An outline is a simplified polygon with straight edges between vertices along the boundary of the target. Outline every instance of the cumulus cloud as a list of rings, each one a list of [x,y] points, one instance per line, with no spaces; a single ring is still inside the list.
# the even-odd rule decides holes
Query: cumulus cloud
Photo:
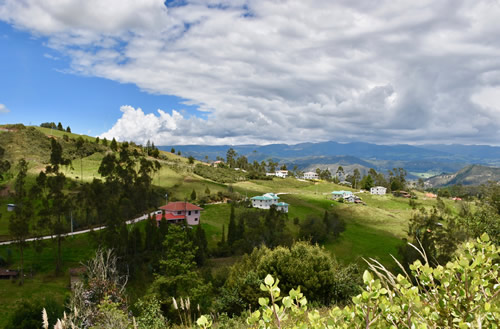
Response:
[[[333,140],[345,141],[358,140],[385,143],[461,142],[497,144],[500,130],[500,111],[489,91],[500,88],[500,2],[493,0],[390,1],[346,1],[188,0],[181,3],[158,0],[112,0],[104,2],[97,0],[5,0],[0,6],[0,18],[17,27],[48,38],[48,46],[70,57],[72,72],[135,84],[148,93],[176,95],[197,106],[206,115],[198,117],[185,117],[181,112],[167,109],[152,115],[125,105],[121,108],[122,116],[104,136],[113,136],[123,140],[154,140],[156,145],[180,143],[258,143]]]
[[[5,113],[9,113],[10,111],[4,104],[0,104],[0,114]]]

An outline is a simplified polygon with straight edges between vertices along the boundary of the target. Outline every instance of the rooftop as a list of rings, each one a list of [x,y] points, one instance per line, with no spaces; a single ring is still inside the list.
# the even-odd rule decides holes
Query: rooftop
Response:
[[[167,211],[173,211],[198,210],[202,210],[204,209],[193,204],[186,202],[171,202],[166,205],[160,207],[159,209]]]

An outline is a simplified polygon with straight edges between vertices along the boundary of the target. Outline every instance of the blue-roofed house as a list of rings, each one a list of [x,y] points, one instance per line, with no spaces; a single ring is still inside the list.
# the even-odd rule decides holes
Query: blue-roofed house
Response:
[[[267,193],[261,196],[256,196],[251,198],[253,207],[263,209],[269,209],[271,205],[275,205],[279,202],[279,198],[276,194],[272,193]]]
[[[335,191],[331,192],[333,201],[341,198],[346,199],[354,195],[353,194],[351,191],[346,191],[340,190],[342,191]]]
[[[276,194],[272,193],[267,193],[261,196],[256,196],[251,198],[253,208],[268,209],[270,209],[271,205],[275,205],[279,211],[288,212],[288,204],[284,202],[279,202],[279,198]]]
[[[290,205],[284,202],[278,202],[276,205],[277,210],[282,212],[284,213],[288,213],[288,206]]]

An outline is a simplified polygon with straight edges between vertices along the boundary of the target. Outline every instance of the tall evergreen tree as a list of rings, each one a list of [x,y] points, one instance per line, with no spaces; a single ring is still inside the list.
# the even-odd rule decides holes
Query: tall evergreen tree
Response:
[[[118,146],[115,138],[113,138],[110,145],[111,150],[115,152],[118,150]]]
[[[83,147],[85,143],[85,142],[81,136],[79,136],[79,137],[76,141],[76,145],[77,153],[80,158],[81,169],[81,173],[80,177],[82,183],[83,181],[83,161],[84,151]]]
[[[206,261],[208,257],[208,244],[205,232],[201,226],[202,225],[197,225],[196,228],[195,233],[193,237],[194,244],[197,249],[196,250],[195,256],[195,260],[198,266],[203,266]]]
[[[0,145],[0,180],[3,180],[3,175],[9,170],[11,166],[10,162],[6,160],[2,160],[3,157],[5,153],[5,151]]]
[[[15,190],[14,201],[16,206],[14,210],[14,214],[9,218],[9,231],[11,235],[16,241],[18,245],[20,253],[20,284],[24,284],[24,250],[26,246],[26,240],[30,234],[30,225],[34,214],[32,200],[28,195],[26,187],[26,177],[28,168],[28,164],[24,159],[20,159],[18,163],[18,174],[15,181]]]
[[[66,231],[64,220],[69,208],[69,199],[65,196],[63,191],[66,179],[65,175],[59,171],[60,166],[65,166],[71,164],[70,160],[63,157],[63,151],[62,147],[53,137],[51,140],[51,149],[50,164],[46,168],[46,178],[38,180],[44,183],[47,189],[47,193],[42,201],[42,208],[40,212],[42,219],[47,225],[57,244],[56,263],[56,273],[60,274],[62,266],[62,247],[63,235]]]
[[[169,228],[169,233],[166,237],[163,243],[165,252],[160,262],[160,268],[151,287],[151,292],[157,294],[160,300],[164,301],[169,314],[168,318],[174,319],[175,311],[172,307],[172,297],[186,299],[189,297],[192,305],[199,305],[201,310],[205,311],[209,305],[210,301],[209,294],[211,289],[210,285],[205,283],[196,270],[195,256],[196,248],[190,240],[185,230],[181,226],[173,225]]]
[[[239,216],[237,228],[236,233],[236,241],[239,240],[243,239],[245,234],[245,221],[244,216]]]
[[[229,246],[232,246],[235,241],[236,241],[237,235],[237,229],[235,219],[235,210],[234,205],[232,202],[231,206],[229,222],[228,227],[227,241]]]

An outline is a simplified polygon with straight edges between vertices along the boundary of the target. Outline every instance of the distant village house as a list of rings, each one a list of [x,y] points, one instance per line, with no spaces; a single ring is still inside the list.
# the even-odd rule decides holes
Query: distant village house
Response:
[[[335,191],[331,192],[333,201],[334,200],[338,200],[342,199],[346,202],[356,203],[360,203],[362,202],[360,198],[352,193],[351,191],[346,191],[340,190],[342,191]]]
[[[288,175],[288,170],[279,170],[275,172],[276,177],[286,178]]]
[[[377,187],[373,187],[370,189],[370,193],[373,195],[385,195],[386,193],[387,188],[380,186],[375,186]]]
[[[159,208],[161,210],[165,212],[164,218],[170,223],[182,223],[185,219],[188,225],[192,226],[197,225],[201,222],[200,221],[202,208],[190,203],[186,202],[171,202],[166,205]],[[158,213],[154,216],[159,225],[159,223],[163,217],[163,213]]]
[[[218,161],[214,161],[212,164],[213,167],[218,167],[224,164],[224,162],[219,160]]]
[[[285,213],[288,213],[288,206],[290,205],[284,202],[279,202],[279,198],[276,194],[272,193],[267,193],[261,196],[256,196],[251,198],[253,208],[267,209],[271,209],[269,208],[273,205],[276,206],[277,210],[281,211]]]
[[[350,191],[346,191],[340,190],[342,191],[335,191],[331,192],[333,201],[334,200],[337,200],[341,198],[345,199],[354,194]]]
[[[266,176],[274,176],[282,178],[284,178],[288,177],[288,170],[278,170],[273,173],[269,172],[270,173],[266,173]]]
[[[306,179],[312,180],[319,179],[319,177],[317,173],[315,172],[305,172],[303,178]]]

